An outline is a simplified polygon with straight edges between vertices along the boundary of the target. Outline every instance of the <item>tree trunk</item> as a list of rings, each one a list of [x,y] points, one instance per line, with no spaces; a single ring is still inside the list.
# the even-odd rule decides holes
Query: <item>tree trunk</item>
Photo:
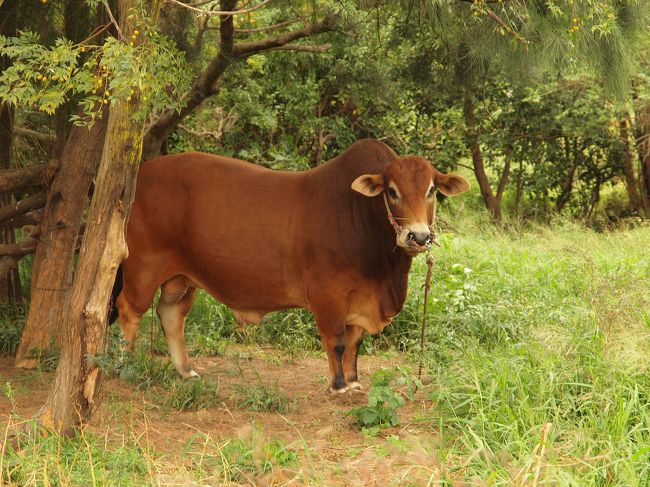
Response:
[[[578,166],[575,163],[570,169],[566,177],[559,196],[556,202],[555,208],[557,212],[561,212],[569,201],[571,197],[575,175]]]
[[[638,214],[642,214],[641,202],[639,197],[639,193],[637,189],[637,181],[635,174],[629,134],[630,119],[629,115],[627,115],[619,121],[619,135],[623,145],[622,154],[622,168],[630,206]]]
[[[499,188],[496,195],[493,192],[485,170],[485,165],[483,156],[480,145],[478,141],[478,123],[474,111],[474,103],[472,94],[465,92],[463,111],[467,130],[468,145],[472,158],[474,171],[484,202],[493,221],[499,221],[501,218],[501,202],[504,190],[507,184],[510,170],[510,158],[507,157],[506,164],[499,183]]]
[[[557,212],[561,212],[569,201],[571,197],[575,175],[579,165],[579,156],[577,147],[574,143],[574,149],[572,153],[569,141],[565,138],[564,140],[565,146],[564,146],[567,163],[571,162],[571,167],[565,178],[560,194],[556,201],[555,209]]]
[[[36,250],[31,283],[31,304],[19,347],[17,351],[15,365],[24,368],[34,368],[38,363],[38,354],[49,347],[52,341],[57,339],[65,308],[66,295],[72,284],[75,251],[77,247],[77,239],[87,203],[90,185],[97,171],[105,138],[108,114],[106,112],[90,127],[73,127],[59,163],[59,167],[49,191],[39,232],[40,238]]]
[[[97,406],[101,380],[101,371],[92,359],[104,349],[109,298],[118,265],[128,255],[124,236],[125,226],[135,192],[135,184],[142,146],[143,126],[134,126],[134,108],[129,104],[118,102],[110,110],[107,131],[95,189],[69,301],[64,308],[63,320],[62,349],[54,384],[43,410],[42,417],[43,423],[65,434],[70,433],[74,427],[89,418]]]
[[[523,196],[523,185],[524,181],[523,174],[524,174],[523,159],[519,161],[519,166],[517,174],[516,184],[515,205],[515,214],[517,218],[521,218],[521,204]]]
[[[75,43],[81,42],[90,35],[90,28],[92,24],[90,17],[90,9],[84,0],[65,0],[63,7],[63,35],[68,39]],[[70,121],[71,116],[76,110],[76,99],[69,99],[58,108],[55,115],[56,129],[56,143],[54,149],[54,157],[60,160],[65,150],[69,134],[72,128],[72,124]]]
[[[640,205],[644,213],[645,217],[650,219],[650,103],[646,103],[636,112],[637,129],[635,134],[638,141],[639,173],[639,193]],[[642,103],[639,99],[638,103]]]
[[[109,299],[117,268],[128,252],[124,236],[126,224],[134,196],[137,172],[142,153],[144,126],[135,115],[139,104],[136,98],[130,103],[118,101],[111,106],[103,150],[88,218],[71,292],[64,308],[61,355],[53,386],[41,411],[41,420],[44,425],[55,429],[63,434],[69,434],[92,415],[98,404],[102,374],[94,358],[104,349]],[[132,26],[126,22],[126,16],[134,5],[135,0],[119,0],[120,26],[126,39],[131,38]]]
[[[74,100],[69,100],[57,109],[56,118],[57,135],[55,149],[58,168],[50,188],[39,230],[39,239],[33,266],[31,284],[31,303],[15,361],[16,367],[31,368],[37,366],[40,353],[60,338],[59,328],[64,311],[66,296],[72,284],[75,252],[78,247],[78,236],[88,199],[89,188],[98,168],[106,131],[108,111],[104,110],[101,117],[90,127],[72,127],[69,120],[74,106]],[[90,11],[84,0],[68,0],[64,6],[64,35],[77,43],[89,35]],[[99,15],[103,17],[103,7]],[[103,36],[95,40],[102,41]]]

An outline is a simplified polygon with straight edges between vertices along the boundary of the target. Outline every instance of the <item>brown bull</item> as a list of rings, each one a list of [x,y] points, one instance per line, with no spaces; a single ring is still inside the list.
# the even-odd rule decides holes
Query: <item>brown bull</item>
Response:
[[[200,153],[187,153],[160,157],[144,164],[138,178],[136,195],[127,230],[129,256],[123,263],[123,289],[116,302],[123,335],[132,350],[141,316],[150,306],[158,287],[162,290],[157,310],[174,364],[183,377],[197,376],[187,356],[184,338],[184,324],[197,288],[202,288],[233,310],[239,323],[257,323],[268,312],[300,306],[313,312],[329,362],[329,390],[334,393],[358,388],[357,353],[365,331],[377,335],[402,308],[406,296],[408,275],[413,256],[431,246],[437,191],[453,196],[470,188],[463,177],[441,173],[420,157],[400,157],[380,141],[364,140],[354,144],[337,158],[315,169],[302,172],[272,171],[243,161]]]

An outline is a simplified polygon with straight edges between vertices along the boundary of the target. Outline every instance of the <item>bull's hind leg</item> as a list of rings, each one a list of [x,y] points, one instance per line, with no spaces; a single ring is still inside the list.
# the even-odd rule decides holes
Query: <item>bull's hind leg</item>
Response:
[[[362,386],[358,381],[357,362],[359,349],[362,342],[363,341],[364,329],[360,327],[352,325],[346,325],[345,330],[345,349],[342,360],[342,364],[345,381],[350,390],[362,391]]]
[[[126,343],[125,347],[127,351],[133,353],[135,348],[135,342],[137,333],[142,315],[142,313],[138,312],[128,301],[124,292],[122,292],[116,300],[116,305],[118,309],[118,320],[122,335]]]
[[[192,306],[196,289],[188,286],[184,277],[178,277],[170,280],[162,285],[160,299],[156,310],[159,317],[174,364],[180,375],[186,378],[199,377],[193,369],[186,350],[184,335],[185,320]]]

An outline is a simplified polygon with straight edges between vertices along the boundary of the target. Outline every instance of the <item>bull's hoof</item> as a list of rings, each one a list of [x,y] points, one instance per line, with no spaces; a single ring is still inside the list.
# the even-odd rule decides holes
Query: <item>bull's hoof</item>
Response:
[[[196,379],[200,378],[200,375],[192,369],[188,370],[190,371],[186,371],[180,372],[180,374],[183,378],[188,379]]]
[[[347,385],[343,387],[338,389],[334,388],[331,386],[328,387],[327,392],[330,395],[340,395],[345,393],[348,392],[348,387]]]
[[[349,392],[363,393],[364,392],[363,387],[359,382],[354,381],[347,384],[347,388]]]

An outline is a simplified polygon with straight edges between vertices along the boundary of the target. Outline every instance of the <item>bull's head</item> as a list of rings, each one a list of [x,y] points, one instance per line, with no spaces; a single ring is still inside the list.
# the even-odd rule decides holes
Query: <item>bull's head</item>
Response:
[[[351,185],[352,189],[368,197],[380,196],[384,198],[388,217],[396,233],[396,243],[410,255],[415,255],[430,248],[435,236],[434,229],[436,210],[436,190],[449,197],[465,192],[470,188],[470,184],[461,176],[441,173],[422,157],[408,156],[398,158],[391,162],[383,173],[360,175]]]

